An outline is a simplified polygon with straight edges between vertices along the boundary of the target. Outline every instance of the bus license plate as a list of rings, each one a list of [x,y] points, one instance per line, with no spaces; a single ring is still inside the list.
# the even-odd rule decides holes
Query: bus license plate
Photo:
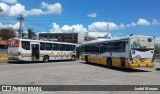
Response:
[[[147,65],[145,64],[140,64],[141,67],[145,67]]]

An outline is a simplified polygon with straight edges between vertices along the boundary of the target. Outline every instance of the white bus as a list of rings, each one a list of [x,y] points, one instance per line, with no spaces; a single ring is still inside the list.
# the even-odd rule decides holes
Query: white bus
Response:
[[[128,37],[112,39],[96,40],[88,42],[82,44],[81,49],[81,54],[80,56],[81,60],[92,63],[102,64],[108,66],[109,68],[113,67],[128,68],[135,68],[146,67],[150,67],[148,68],[154,67],[154,61],[153,57],[154,51],[154,44],[155,38],[151,36],[130,36]]]
[[[68,43],[62,42],[58,42],[48,41],[36,40],[24,39],[12,38],[14,39],[9,39],[8,48],[8,60],[11,61],[17,60],[28,61],[41,61],[48,62],[50,60],[75,60],[78,54],[77,53],[78,48],[79,44]]]

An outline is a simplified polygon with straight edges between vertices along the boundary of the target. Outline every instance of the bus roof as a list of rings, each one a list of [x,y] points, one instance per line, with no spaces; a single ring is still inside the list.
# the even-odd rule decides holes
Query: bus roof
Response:
[[[154,36],[147,36],[139,35],[135,35],[133,36],[120,37],[109,39],[106,38],[100,39],[89,41],[82,43],[83,44],[90,44],[95,43],[108,41],[112,41],[125,40],[129,39],[130,37],[134,38],[135,37],[149,37],[147,38],[152,37]]]
[[[77,45],[77,46],[81,44],[74,43],[62,42],[49,41],[47,40],[48,41],[42,40],[37,40],[25,39],[15,38],[11,38],[13,39],[8,39],[10,40],[14,39],[22,41],[26,41],[35,42],[42,42],[49,43],[53,43],[66,44],[73,45]]]

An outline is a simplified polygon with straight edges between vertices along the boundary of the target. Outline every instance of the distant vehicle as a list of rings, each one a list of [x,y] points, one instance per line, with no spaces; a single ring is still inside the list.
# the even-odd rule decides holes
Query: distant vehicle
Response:
[[[9,39],[8,52],[8,60],[11,61],[15,60],[30,61],[39,61],[48,62],[50,60],[75,60],[78,55],[78,51],[79,44],[70,43],[58,42],[48,41],[36,40],[24,39],[12,38],[14,39]]]
[[[151,36],[130,36],[128,37],[112,39],[107,39],[90,41],[82,44],[80,48],[81,48],[81,53],[80,58],[88,63],[88,62],[93,63],[102,64],[108,66],[109,68],[113,67],[128,68],[135,68],[146,67],[150,67],[148,68],[154,67],[154,61],[153,57],[154,51],[154,44],[155,38]]]

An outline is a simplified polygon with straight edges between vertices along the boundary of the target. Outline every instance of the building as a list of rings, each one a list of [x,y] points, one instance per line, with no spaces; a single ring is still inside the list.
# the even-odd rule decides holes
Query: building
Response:
[[[76,33],[39,33],[39,39],[42,40],[52,40],[62,42],[79,43],[85,42],[84,41],[84,35]]]
[[[90,41],[98,39],[98,38],[91,36],[85,36],[85,41]]]

